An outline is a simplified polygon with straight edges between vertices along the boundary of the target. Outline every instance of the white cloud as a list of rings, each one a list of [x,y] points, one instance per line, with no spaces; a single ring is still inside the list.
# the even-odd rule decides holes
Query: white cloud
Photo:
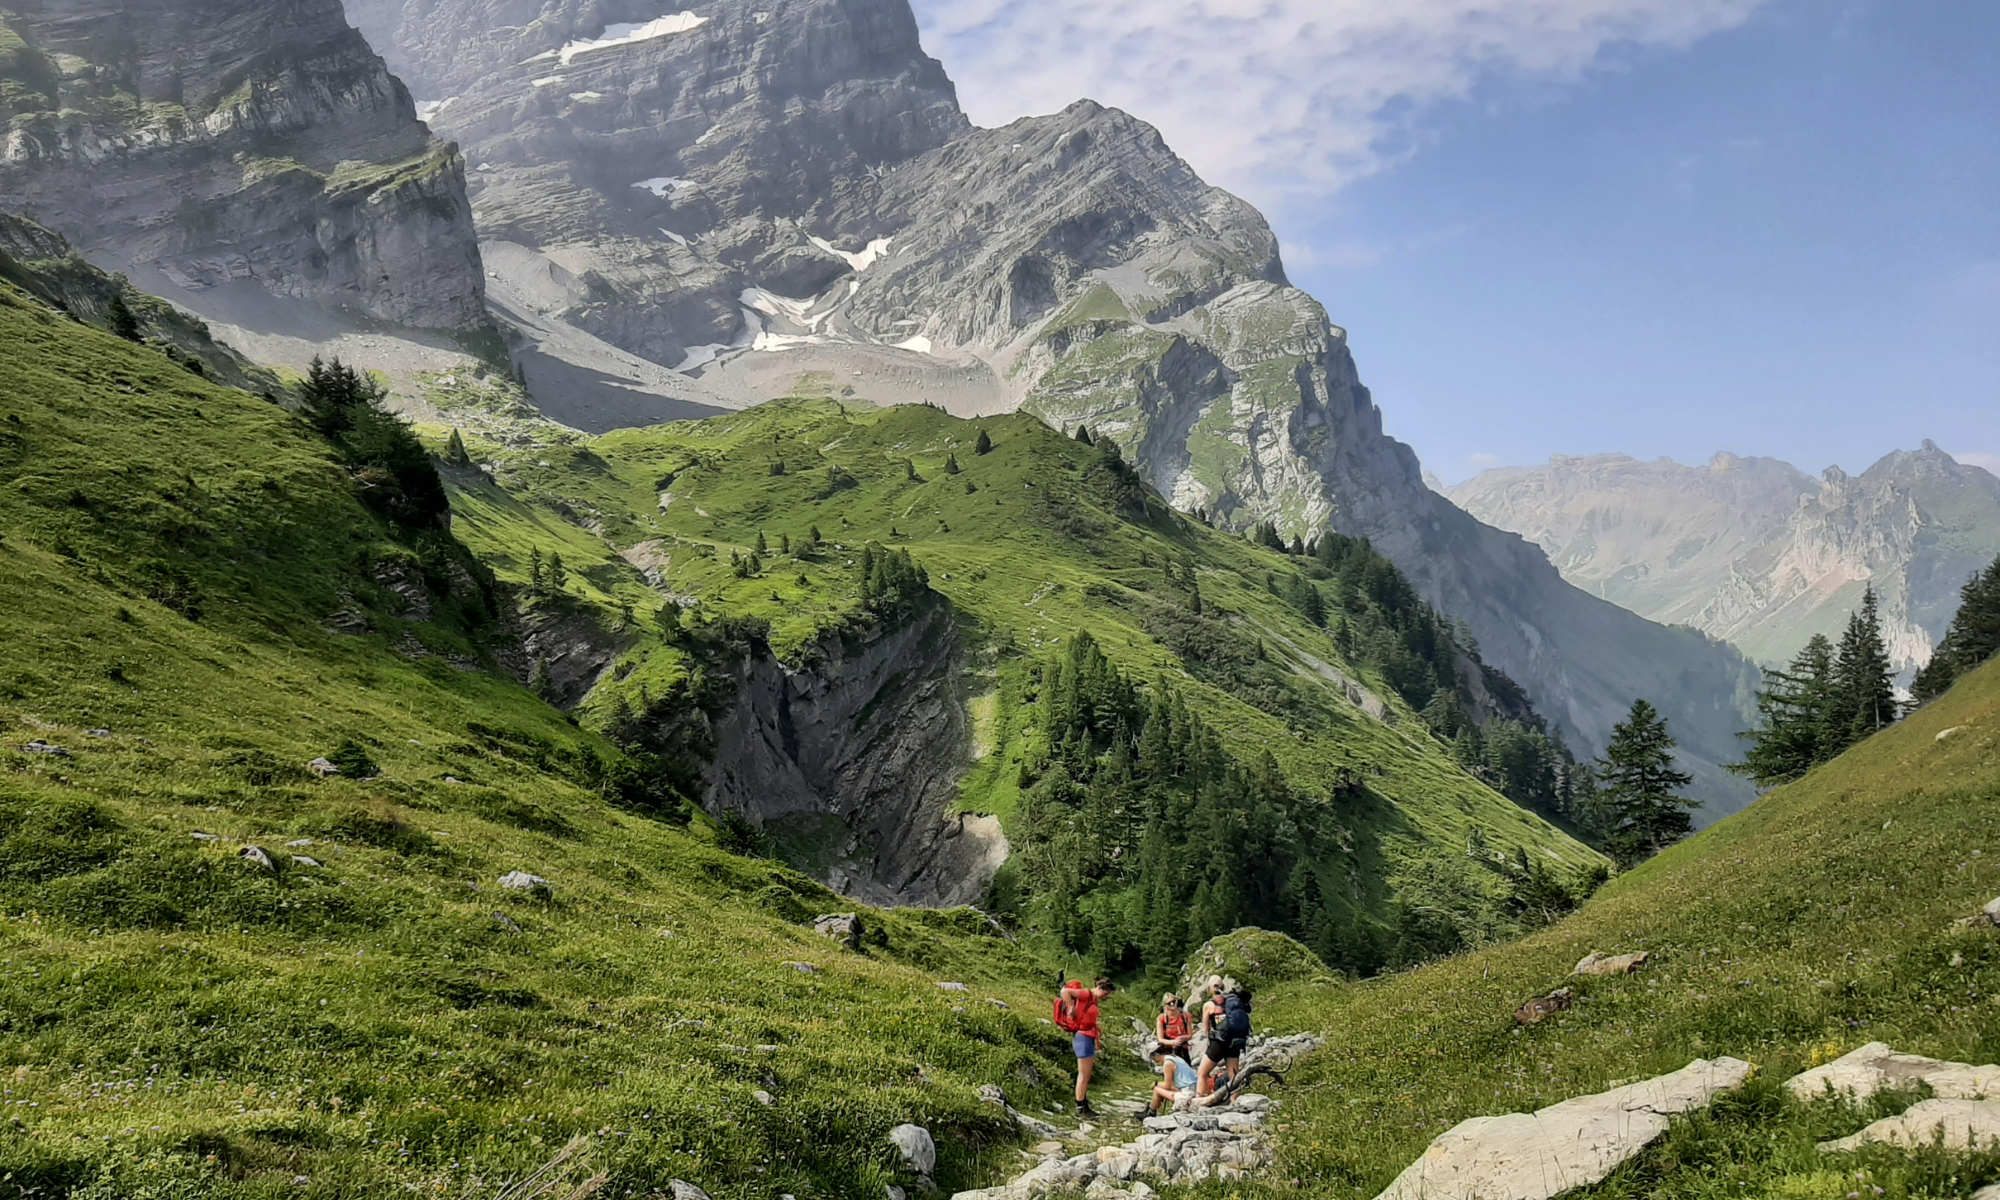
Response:
[[[1468,97],[1482,77],[1510,73],[1557,79],[1575,78],[1616,45],[1680,47],[1744,21],[1763,0],[915,0],[927,47],[951,70],[968,113],[982,125],[999,125],[1023,115],[1052,112],[1083,96],[1125,109],[1159,126],[1171,144],[1208,178],[1264,204],[1327,193],[1406,154],[1412,119],[1427,105]]]
[[[1500,465],[1501,461],[1499,456],[1491,453],[1481,452],[1468,455],[1468,464],[1476,470],[1483,470]]]

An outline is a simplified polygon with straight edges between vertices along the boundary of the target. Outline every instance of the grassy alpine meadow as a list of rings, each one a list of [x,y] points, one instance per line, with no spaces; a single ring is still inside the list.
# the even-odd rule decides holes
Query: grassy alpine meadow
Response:
[[[1029,1112],[1063,1102],[1070,1066],[1065,1039],[1040,1019],[1053,970],[969,912],[860,911],[869,933],[858,952],[813,933],[812,916],[856,907],[782,865],[723,853],[704,815],[616,806],[606,797],[619,751],[538,699],[501,667],[492,581],[446,532],[396,526],[369,508],[367,486],[301,418],[267,401],[204,381],[155,351],[85,328],[10,289],[0,289],[0,643],[0,1140],[0,1196],[120,1197],[494,1195],[584,1137],[565,1170],[606,1174],[605,1195],[649,1195],[679,1176],[724,1197],[879,1195],[888,1183],[910,1184],[884,1135],[912,1120],[937,1134],[943,1185],[988,1179],[1020,1134],[976,1089],[995,1082]],[[521,870],[548,887],[508,891],[499,877]],[[428,580],[426,617],[406,594],[414,578]],[[344,766],[332,779],[306,769],[324,755]]]
[[[563,560],[562,593],[536,602],[594,609],[631,635],[614,671],[579,706],[585,724],[597,726],[681,688],[702,668],[677,638],[677,625],[730,620],[758,625],[778,659],[806,666],[825,640],[870,621],[860,573],[866,555],[908,554],[956,613],[967,642],[974,759],[959,788],[962,810],[997,815],[1019,844],[1022,795],[1054,756],[1040,693],[1052,667],[1085,638],[1127,682],[1155,696],[1171,693],[1246,767],[1267,756],[1308,801],[1303,817],[1328,852],[1311,863],[1330,921],[1313,948],[1342,968],[1362,971],[1514,932],[1512,863],[1530,859],[1582,890],[1601,857],[1461,767],[1391,678],[1338,636],[1343,600],[1310,558],[1280,552],[1173,512],[1109,449],[1066,437],[1026,414],[962,420],[923,404],[880,408],[808,378],[790,396],[729,417],[587,436],[539,419],[503,380],[438,375],[427,381],[424,435],[440,447],[457,431],[479,468],[449,471],[456,531],[500,577],[532,595],[535,564]],[[1050,952],[1129,967],[1115,949],[1048,943]],[[1149,965],[1169,975],[1204,932]],[[1475,862],[1463,852],[1468,843],[1492,848]],[[1401,581],[1382,559],[1385,587]]]
[[[2000,930],[1957,926],[2000,892],[2000,664],[1989,664],[1910,718],[1614,881],[1572,917],[1517,942],[1484,948],[1386,979],[1353,985],[1279,987],[1264,996],[1260,1017],[1328,1033],[1329,1045],[1293,1076],[1279,1178],[1330,1196],[1374,1196],[1437,1135],[1466,1117],[1524,1111],[1724,1054],[1750,1060],[1760,1069],[1750,1088],[1676,1124],[1666,1139],[1584,1196],[1960,1197],[2000,1177],[2000,1156],[1882,1150],[1823,1156],[1813,1146],[1909,1104],[1916,1094],[1880,1098],[1864,1111],[1839,1103],[1798,1104],[1779,1085],[1793,1074],[1877,1039],[1905,1052],[1983,1064],[2000,1060]],[[1650,953],[1647,965],[1631,976],[1570,978],[1571,967],[1590,951]],[[1575,988],[1576,1006],[1527,1029],[1510,1019],[1515,1006],[1560,986]]]

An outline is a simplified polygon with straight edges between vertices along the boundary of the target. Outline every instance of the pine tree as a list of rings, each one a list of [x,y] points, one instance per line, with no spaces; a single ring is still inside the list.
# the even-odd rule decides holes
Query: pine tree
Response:
[[[558,592],[564,591],[566,587],[567,576],[560,552],[552,552],[548,559],[547,572],[547,578],[550,588]]]
[[[528,684],[529,690],[542,699],[552,702],[555,698],[555,690],[551,675],[545,659],[537,655]]]
[[[975,454],[983,456],[991,452],[993,444],[987,431],[982,427],[978,432],[975,447]]]
[[[960,474],[961,468],[957,460],[954,453],[948,453],[947,459],[945,465],[946,474],[955,475]]]
[[[543,557],[539,547],[533,547],[531,551],[529,570],[530,590],[538,594],[546,588],[546,577]]]
[[[1911,686],[1916,702],[1923,703],[1942,695],[1961,676],[2000,654],[2000,558],[1996,558],[1986,569],[1969,580],[1962,589],[1959,609],[1928,663],[1917,675]]]
[[[1833,715],[1847,725],[1849,744],[1895,722],[1900,712],[1894,692],[1893,671],[1881,630],[1876,594],[1871,586],[1865,589],[1861,608],[1852,614],[1842,638],[1834,668],[1839,707]]]
[[[117,336],[128,341],[137,342],[141,340],[141,332],[138,320],[121,293],[113,295],[109,303],[108,316],[112,332]]]
[[[453,428],[446,449],[445,458],[448,463],[458,466],[466,466],[471,464],[468,452],[460,432],[457,428]]]
[[[781,533],[780,548],[781,553],[788,556],[792,554],[792,549],[791,540],[788,533]]]
[[[1849,742],[1848,732],[1835,717],[1837,691],[1834,676],[1834,646],[1822,635],[1815,635],[1784,670],[1767,670],[1757,700],[1761,728],[1738,735],[1753,742],[1742,763],[1729,765],[1732,772],[1749,777],[1761,787],[1770,787],[1794,779],[1836,755]]]
[[[668,600],[658,611],[658,621],[663,636],[669,641],[676,641],[682,630],[682,613],[678,602]]]
[[[906,458],[903,461],[907,481],[917,482],[921,481],[916,468],[912,459]]]
[[[1692,832],[1691,810],[1699,804],[1676,793],[1693,781],[1690,774],[1675,769],[1673,751],[1677,744],[1669,732],[1666,719],[1645,699],[1636,699],[1626,720],[1616,725],[1605,757],[1597,764],[1603,795],[1615,825],[1606,843],[1621,860],[1638,861]]]
[[[815,524],[810,526],[806,537],[805,550],[809,553],[817,550],[823,536],[818,526]]]
[[[1079,424],[1074,433],[1074,439],[1079,442],[1085,445],[1094,445],[1094,440],[1090,432],[1086,426]]]
[[[760,528],[757,534],[754,550],[759,555],[768,553],[768,546],[765,534]]]

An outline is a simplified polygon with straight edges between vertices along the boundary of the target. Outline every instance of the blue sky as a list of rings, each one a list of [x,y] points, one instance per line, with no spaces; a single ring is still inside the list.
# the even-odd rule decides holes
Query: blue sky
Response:
[[[2000,471],[2000,2],[1986,0],[982,0],[918,0],[929,48],[947,62],[975,119],[988,125],[1092,95],[1152,120],[1203,174],[1259,203],[1279,231],[1292,275],[1342,324],[1392,433],[1412,443],[1433,471],[1452,483],[1488,465],[1613,450],[1699,463],[1715,450],[1774,455],[1812,472],[1834,463],[1856,473],[1884,452],[1932,438],[1953,453]]]

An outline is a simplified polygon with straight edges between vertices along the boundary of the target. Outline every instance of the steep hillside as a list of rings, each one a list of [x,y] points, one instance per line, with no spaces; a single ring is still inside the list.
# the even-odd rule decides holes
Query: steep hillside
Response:
[[[1501,933],[1519,920],[1517,846],[1570,887],[1598,858],[1466,773],[1417,711],[1452,687],[1474,717],[1523,716],[1507,682],[1479,665],[1388,564],[1357,543],[1300,559],[1172,513],[1108,445],[1088,446],[1021,414],[972,423],[931,408],[801,396],[726,418],[585,437],[509,405],[505,384],[435,380],[432,412],[458,430],[477,465],[450,472],[457,532],[525,595],[550,690],[626,744],[707,758],[700,786],[710,810],[745,813],[797,864],[861,896],[954,902],[980,898],[1057,937],[1064,952],[1171,971],[1190,946],[1253,915],[1300,931],[1332,962],[1363,971]],[[1220,792],[1199,808],[1248,825],[1168,840],[1215,847],[1213,859],[1146,867],[1144,832],[1173,833],[1180,818],[1144,815],[1173,779],[1209,779]],[[1220,868],[1234,896],[1155,946],[1121,915],[1194,907],[1199,882]],[[1169,768],[1146,758],[1155,735],[1198,759]],[[1037,874],[1048,854],[1076,860],[1062,881]],[[1484,839],[1494,857],[1468,863],[1462,848]],[[1127,769],[1126,793],[1089,800]],[[1288,845],[1259,860],[1253,850],[1272,835]],[[1132,825],[1092,816],[1102,803]]]
[[[1984,1064],[2000,1060],[1993,1005],[2000,990],[2000,931],[1964,923],[2000,892],[2000,664],[1989,664],[1914,716],[1613,882],[1573,917],[1517,943],[1481,950],[1385,980],[1343,987],[1301,986],[1265,994],[1259,1008],[1273,1027],[1334,1029],[1333,1045],[1292,1078],[1291,1133],[1280,1173],[1327,1195],[1374,1195],[1444,1129],[1469,1116],[1524,1111],[1724,1054],[1757,1063],[1760,1077],[1742,1097],[1684,1122],[1654,1149],[1581,1197],[1846,1196],[1861,1182],[1863,1195],[1959,1197],[2000,1178],[2000,1156],[1908,1155],[1899,1149],[1820,1155],[1814,1143],[1853,1132],[1872,1118],[1841,1103],[1800,1106],[1777,1085],[1794,1073],[1874,1040],[1908,1052]],[[1591,951],[1649,953],[1637,974],[1572,978],[1571,967]],[[1575,1006],[1527,1029],[1510,1019],[1515,1007],[1561,985],[1575,989]],[[1904,1091],[1882,1101],[1897,1108],[1917,1097]]]
[[[857,952],[813,932],[812,917],[855,907],[791,870],[721,852],[713,824],[636,776],[630,759],[529,693],[503,668],[520,657],[504,594],[442,529],[385,520],[371,498],[387,483],[281,407],[195,376],[160,352],[97,332],[0,284],[0,456],[9,480],[0,508],[0,924],[0,1062],[7,1084],[0,1162],[9,1194],[138,1197],[495,1195],[583,1137],[572,1180],[601,1168],[613,1196],[693,1179],[720,1197],[881,1193],[885,1185],[917,1186],[885,1138],[892,1125],[917,1120],[936,1132],[943,1185],[980,1180],[1019,1143],[1015,1120],[977,1094],[992,1083],[1033,1112],[1064,1095],[1067,1042],[1034,1017],[1052,971],[974,914],[860,911],[867,931]],[[538,875],[547,886],[511,891],[503,875]],[[342,773],[323,779],[306,765],[325,755]]]
[[[1547,467],[1494,469],[1446,493],[1481,520],[1520,534],[1541,547],[1570,582],[1654,620],[1690,626],[1740,647],[1759,662],[1784,663],[1815,633],[1836,637],[1867,583],[1878,591],[1893,661],[1905,675],[1922,665],[1949,623],[1961,584],[2000,551],[2000,481],[1981,468],[1958,463],[1928,441],[1917,452],[1892,452],[1856,478],[1832,467],[1816,480],[1777,460],[1719,454],[1703,468],[1665,461],[1644,463],[1619,455],[1553,459]]]

